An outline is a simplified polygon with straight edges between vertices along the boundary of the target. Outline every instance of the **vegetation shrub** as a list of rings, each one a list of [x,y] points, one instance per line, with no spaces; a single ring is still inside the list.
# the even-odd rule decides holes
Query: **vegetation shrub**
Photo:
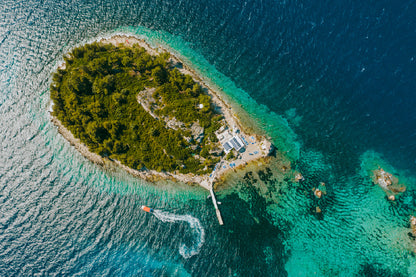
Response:
[[[209,159],[208,150],[210,144],[217,142],[215,132],[221,125],[220,121],[222,117],[214,111],[210,98],[190,76],[184,75],[169,65],[169,53],[163,53],[153,57],[138,45],[127,47],[123,45],[117,46],[95,42],[74,49],[64,57],[66,67],[54,73],[50,89],[53,102],[53,114],[79,139],[88,146],[90,150],[102,156],[118,160],[129,167],[140,170],[145,168],[162,171],[203,174],[213,167],[218,159]],[[154,112],[159,115],[173,117],[190,127],[196,121],[204,128],[205,137],[201,144],[192,140],[186,141],[183,136],[186,131],[167,128],[164,121],[153,118],[137,101],[137,94],[146,88],[156,88],[153,96],[158,99],[161,108]],[[194,158],[203,149],[201,155],[205,157],[204,161]]]

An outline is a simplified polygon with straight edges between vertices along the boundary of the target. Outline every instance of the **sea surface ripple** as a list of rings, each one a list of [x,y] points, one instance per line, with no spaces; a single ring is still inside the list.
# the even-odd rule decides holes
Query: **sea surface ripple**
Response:
[[[295,1],[223,1],[119,0],[81,1],[33,0],[21,1],[3,0],[0,8],[0,276],[64,275],[97,276],[416,276],[415,242],[409,235],[409,219],[416,209],[416,132],[416,98],[414,93],[416,70],[416,5],[415,1]],[[294,161],[291,166],[301,172],[306,179],[300,183],[281,178],[279,166],[261,167],[230,180],[228,187],[217,193],[226,226],[219,226],[207,192],[200,188],[168,183],[155,185],[136,179],[120,170],[106,171],[82,157],[56,130],[49,118],[49,86],[52,73],[63,60],[62,56],[73,47],[115,33],[133,34],[172,49],[205,77],[205,81],[219,88],[230,102],[245,110],[255,123]],[[398,176],[408,189],[396,202],[389,202],[381,189],[371,183],[367,172],[378,165]],[[320,200],[311,191],[321,182],[326,184],[327,194]],[[156,216],[140,211],[140,205],[148,205],[160,211]],[[318,205],[323,213],[315,213]]]

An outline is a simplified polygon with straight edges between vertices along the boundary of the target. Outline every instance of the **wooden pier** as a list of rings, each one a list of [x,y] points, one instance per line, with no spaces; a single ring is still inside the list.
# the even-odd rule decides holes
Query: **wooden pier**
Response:
[[[215,197],[215,194],[214,194],[212,186],[211,185],[210,191],[209,189],[211,196],[211,198],[215,208],[217,217],[220,225],[223,225],[224,224],[222,218],[219,208],[217,204],[217,201]]]
[[[208,180],[203,180],[200,184],[200,185],[208,190],[209,190],[212,201],[215,208],[217,217],[220,225],[224,225],[222,217],[219,209],[215,195],[213,189],[213,184],[215,179],[216,173],[215,169],[214,169]]]
[[[215,208],[217,217],[220,225],[222,225],[224,224],[217,202],[213,189],[213,184],[215,177],[215,173],[213,172],[212,176],[210,179],[206,180],[203,181],[200,185],[208,190],[209,190],[212,201]]]

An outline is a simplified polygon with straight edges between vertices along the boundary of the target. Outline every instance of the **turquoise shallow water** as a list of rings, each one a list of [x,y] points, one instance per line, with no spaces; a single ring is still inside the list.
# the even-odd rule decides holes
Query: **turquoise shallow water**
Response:
[[[57,275],[118,276],[412,276],[416,274],[414,251],[416,245],[409,236],[409,219],[415,210],[414,144],[410,143],[414,113],[407,108],[414,98],[405,98],[406,87],[413,82],[408,76],[414,67],[407,46],[414,36],[399,34],[386,49],[382,40],[373,38],[378,50],[354,37],[357,31],[351,22],[348,28],[334,17],[350,21],[334,6],[327,17],[327,7],[302,5],[297,2],[276,4],[255,2],[244,3],[145,1],[60,2],[51,0],[39,2],[3,2],[0,6],[3,21],[0,22],[0,137],[2,153],[0,162],[0,276]],[[87,161],[61,137],[48,118],[50,76],[62,59],[62,55],[74,46],[120,32],[144,37],[151,45],[160,44],[172,50],[199,72],[210,86],[218,88],[224,97],[243,117],[244,122],[270,137],[278,148],[291,159],[293,168],[302,172],[306,180],[299,183],[280,173],[281,165],[277,162],[234,176],[218,195],[225,226],[219,226],[207,192],[200,188],[168,183],[150,184],[134,178],[119,170],[107,171]],[[384,58],[409,62],[388,64],[397,71],[390,77],[398,82],[396,87],[383,83],[389,90],[379,90],[389,104],[402,111],[406,120],[386,109],[395,124],[378,114],[377,106],[387,105],[367,96],[361,71],[380,79],[388,73],[373,71],[377,64],[387,65],[385,59],[359,59],[361,51],[354,51],[357,40],[371,58],[384,49]],[[364,6],[351,6],[350,16],[357,14],[361,20],[351,20],[361,28],[365,23],[369,35],[391,23],[395,10],[381,4],[369,13]],[[387,201],[384,191],[371,183],[369,172],[379,166],[396,175],[408,188],[396,202]],[[318,201],[311,190],[325,181],[327,194]],[[159,212],[152,216],[139,210],[141,205],[154,206]],[[351,40],[351,46],[339,45],[332,33]],[[399,44],[403,58],[391,55]],[[401,16],[407,18],[411,2]],[[323,38],[327,27],[330,33],[326,42]],[[314,211],[317,205],[323,210],[319,215]],[[389,38],[390,31],[378,34]],[[335,52],[340,47],[345,55]],[[389,136],[383,136],[386,129],[390,131]]]

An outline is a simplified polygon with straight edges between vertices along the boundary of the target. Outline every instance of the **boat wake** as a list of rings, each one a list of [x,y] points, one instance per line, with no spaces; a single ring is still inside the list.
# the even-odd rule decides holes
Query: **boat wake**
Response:
[[[187,247],[183,242],[179,248],[179,252],[181,256],[187,259],[199,253],[201,248],[205,241],[205,231],[203,227],[198,219],[190,215],[178,215],[166,212],[159,210],[154,210],[153,214],[160,220],[163,222],[171,222],[184,221],[188,222],[191,228],[195,238],[196,242],[192,247]]]

